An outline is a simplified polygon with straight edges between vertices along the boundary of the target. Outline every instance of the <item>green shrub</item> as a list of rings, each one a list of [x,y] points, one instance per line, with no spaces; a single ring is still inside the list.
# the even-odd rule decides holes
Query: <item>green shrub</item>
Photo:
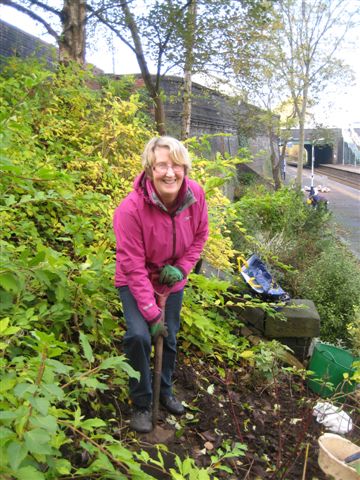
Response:
[[[360,268],[353,256],[341,245],[334,242],[323,251],[319,257],[312,259],[312,263],[306,271],[300,273],[298,294],[304,298],[311,298],[317,307],[321,320],[321,339],[329,342],[336,343],[341,340],[348,346],[352,346],[351,337],[347,328],[349,324],[355,324],[355,314],[360,304]]]
[[[113,210],[131,189],[134,177],[141,169],[140,154],[144,144],[154,133],[149,127],[138,96],[127,90],[126,81],[117,89],[111,81],[95,91],[88,86],[98,82],[89,73],[74,65],[51,72],[34,62],[13,60],[0,76],[1,171],[0,206],[2,223],[0,282],[0,452],[5,478],[46,480],[63,477],[153,479],[142,470],[143,463],[161,464],[146,453],[130,451],[113,433],[118,426],[117,399],[124,400],[127,396],[128,376],[137,376],[116,349],[124,333],[124,322],[119,316],[120,305],[113,284],[115,252],[115,241],[112,229]],[[231,210],[230,203],[221,192],[221,187],[234,169],[231,159],[218,156],[212,164],[204,159],[194,158],[194,174],[203,183],[209,197],[211,239],[208,244],[209,255],[226,264],[235,252],[227,232],[223,214]],[[202,302],[195,311],[190,304],[197,301],[196,287],[188,289],[184,341],[195,343],[197,331],[203,332],[203,354],[222,355],[228,359],[238,353],[228,345],[235,340],[224,320],[211,302],[221,302],[221,293],[213,292],[217,282],[203,283]],[[206,303],[208,307],[209,324],[196,322]],[[104,402],[100,394],[117,400]],[[225,174],[225,178],[217,178],[218,170]],[[217,340],[219,348],[208,345]],[[216,338],[206,332],[207,327]],[[80,467],[82,456],[86,459]]]
[[[51,73],[32,61],[22,62],[14,59],[0,77],[1,99],[1,204],[2,228],[0,278],[0,345],[2,352],[0,363],[0,418],[2,473],[8,478],[52,479],[75,473],[89,478],[95,471],[105,478],[123,478],[125,473],[132,478],[152,478],[144,473],[134,455],[112,436],[112,422],[102,420],[116,416],[115,406],[102,404],[97,395],[107,390],[115,390],[118,398],[123,399],[127,394],[128,375],[135,375],[123,357],[119,355],[112,339],[121,338],[124,328],[117,315],[118,302],[113,284],[114,258],[114,242],[111,220],[113,209],[129,190],[134,176],[141,168],[139,155],[144,142],[151,134],[139,112],[141,106],[136,96],[119,99],[108,90],[92,90],[87,85],[94,81],[90,73],[73,66]],[[89,459],[82,469],[78,468],[77,457],[86,451]],[[114,475],[115,465],[122,473]]]
[[[355,317],[355,312],[360,302],[359,292],[360,278],[359,265],[345,247],[338,245],[331,231],[330,219],[331,215],[327,211],[311,208],[305,203],[303,193],[284,187],[276,192],[270,191],[262,185],[249,189],[249,191],[234,205],[239,219],[246,231],[245,235],[240,234],[238,229],[232,236],[235,248],[248,254],[257,253],[267,262],[271,271],[278,282],[294,297],[311,299],[315,302],[321,318],[321,339],[335,343],[341,341],[356,350],[359,344],[358,321]]]

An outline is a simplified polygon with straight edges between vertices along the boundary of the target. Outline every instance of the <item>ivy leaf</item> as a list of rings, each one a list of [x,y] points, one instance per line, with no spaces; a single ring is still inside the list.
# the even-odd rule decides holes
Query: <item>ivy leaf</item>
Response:
[[[94,360],[93,352],[90,344],[86,335],[81,331],[79,333],[80,338],[80,342],[82,346],[85,358],[87,359],[89,363],[92,363]]]
[[[25,444],[16,440],[17,441],[12,441],[9,445],[7,449],[7,455],[11,468],[16,471],[21,463],[27,455],[28,451]]]

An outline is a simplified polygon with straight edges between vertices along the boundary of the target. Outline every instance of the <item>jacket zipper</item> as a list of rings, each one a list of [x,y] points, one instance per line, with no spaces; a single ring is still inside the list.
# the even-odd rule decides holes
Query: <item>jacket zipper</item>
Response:
[[[176,231],[175,218],[172,214],[171,216],[172,225],[173,237],[173,245],[172,258],[175,259],[176,247]]]

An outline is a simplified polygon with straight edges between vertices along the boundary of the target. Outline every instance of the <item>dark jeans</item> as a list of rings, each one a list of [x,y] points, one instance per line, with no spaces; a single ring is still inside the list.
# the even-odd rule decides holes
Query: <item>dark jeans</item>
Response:
[[[130,365],[141,374],[140,381],[132,378],[129,381],[130,397],[134,404],[139,407],[150,407],[152,400],[152,380],[150,356],[151,352],[151,339],[148,324],[138,309],[136,301],[127,286],[118,288],[119,293],[127,326],[127,330],[124,339],[124,350]],[[167,300],[165,310],[165,315],[168,332],[168,336],[164,338],[164,344],[160,394],[166,396],[172,394],[172,375],[175,368],[176,358],[176,336],[180,326],[180,311],[182,306],[183,290],[178,292],[170,294]]]

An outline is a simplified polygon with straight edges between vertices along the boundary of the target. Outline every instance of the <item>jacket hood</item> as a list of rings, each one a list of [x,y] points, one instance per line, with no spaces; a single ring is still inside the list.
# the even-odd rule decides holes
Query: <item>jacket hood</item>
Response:
[[[168,213],[168,210],[161,200],[157,193],[152,181],[148,178],[145,172],[143,172],[135,178],[134,183],[134,189],[137,193],[143,197],[146,202],[155,206]],[[179,192],[177,200],[177,206],[175,212],[175,216],[181,212],[197,201],[189,185],[188,177],[184,175],[184,179]]]

